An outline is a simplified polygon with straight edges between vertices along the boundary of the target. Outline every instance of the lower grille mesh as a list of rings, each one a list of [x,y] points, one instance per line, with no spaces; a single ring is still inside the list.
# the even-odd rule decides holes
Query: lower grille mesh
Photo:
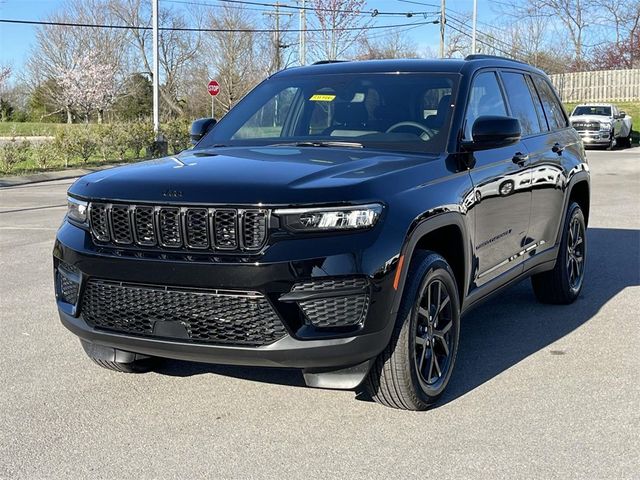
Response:
[[[284,326],[266,298],[260,294],[240,292],[222,294],[208,291],[173,289],[169,287],[136,285],[92,279],[88,282],[83,295],[82,314],[85,320],[93,326],[129,334],[170,338],[206,343],[257,346],[270,344],[286,335]]]
[[[292,287],[292,292],[309,292],[313,293],[326,292],[332,292],[330,297],[299,301],[299,306],[307,319],[312,325],[323,328],[340,327],[351,327],[360,324],[365,318],[369,304],[369,293],[367,287],[368,283],[365,278],[342,278],[318,280],[312,280],[296,284]],[[361,293],[352,292],[360,289]],[[348,289],[352,293],[345,294]]]

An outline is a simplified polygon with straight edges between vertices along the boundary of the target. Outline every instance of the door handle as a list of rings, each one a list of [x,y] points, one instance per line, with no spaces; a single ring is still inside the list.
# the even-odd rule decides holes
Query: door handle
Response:
[[[560,144],[556,142],[553,146],[552,149],[553,152],[558,154],[560,156],[565,148],[565,146]]]
[[[520,166],[524,166],[527,161],[528,161],[529,157],[529,155],[518,152],[514,155],[512,159],[513,163],[514,163]]]

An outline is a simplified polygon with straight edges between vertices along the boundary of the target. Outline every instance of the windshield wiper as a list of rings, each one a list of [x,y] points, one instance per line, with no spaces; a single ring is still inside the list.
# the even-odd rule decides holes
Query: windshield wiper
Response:
[[[359,148],[364,148],[362,144],[357,142],[337,141],[302,141],[298,142],[282,143],[268,145],[271,146],[286,146],[309,147],[336,147]]]

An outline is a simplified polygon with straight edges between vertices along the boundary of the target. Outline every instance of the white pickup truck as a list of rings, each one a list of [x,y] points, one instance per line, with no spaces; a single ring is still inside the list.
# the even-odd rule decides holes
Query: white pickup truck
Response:
[[[605,146],[610,149],[616,146],[631,147],[632,118],[623,111],[619,111],[616,105],[612,104],[582,104],[575,107],[570,116],[570,122],[574,129],[578,131],[585,145],[598,145]]]

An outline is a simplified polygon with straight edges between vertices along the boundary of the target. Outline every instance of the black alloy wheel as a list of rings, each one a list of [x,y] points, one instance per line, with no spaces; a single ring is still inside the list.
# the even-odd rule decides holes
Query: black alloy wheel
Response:
[[[452,316],[450,293],[444,283],[438,279],[434,279],[423,286],[415,309],[417,316],[416,327],[414,361],[420,383],[425,390],[438,390],[448,373],[451,363],[451,355],[453,343],[455,336],[455,328]]]

